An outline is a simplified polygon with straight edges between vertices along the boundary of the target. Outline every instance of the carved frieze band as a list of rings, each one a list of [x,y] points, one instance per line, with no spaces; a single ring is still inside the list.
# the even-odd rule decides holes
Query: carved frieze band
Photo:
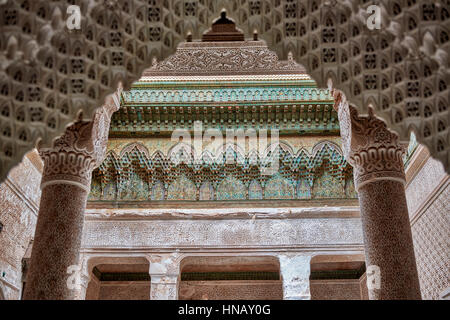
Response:
[[[209,43],[196,42],[190,43],[182,43],[177,49],[176,53],[164,61],[155,64],[149,69],[144,72],[143,76],[172,75],[182,75],[186,74],[191,75],[258,74],[286,74],[290,73],[295,74],[302,74],[306,73],[305,67],[295,62],[291,53],[289,53],[287,61],[280,61],[276,53],[270,50],[267,46],[264,41],[243,41],[241,42],[218,42],[213,44]]]

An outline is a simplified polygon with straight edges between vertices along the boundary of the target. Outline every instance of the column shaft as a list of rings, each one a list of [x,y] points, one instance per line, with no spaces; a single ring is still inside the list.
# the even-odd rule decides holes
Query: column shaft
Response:
[[[342,94],[335,90],[335,107],[338,111],[344,153],[347,160],[353,167],[355,186],[358,192],[364,238],[369,296],[370,300],[415,299],[421,299],[420,289],[405,193],[405,177],[403,164],[404,146],[398,142],[398,136],[389,130],[384,122],[377,118],[370,107],[368,116],[359,116],[355,108],[349,105]]]
[[[70,266],[78,264],[85,208],[87,197],[87,192],[79,187],[74,185],[55,184],[47,186],[42,193],[40,207],[31,259],[30,269],[28,273],[27,284],[24,294],[24,299],[74,299],[74,291],[69,289],[67,283],[68,275],[67,271]]]
[[[359,188],[359,196],[365,248],[367,266],[374,265],[380,267],[380,286],[369,290],[370,299],[420,299],[421,297],[414,251],[406,200],[403,183],[395,181],[384,180],[368,183]]]

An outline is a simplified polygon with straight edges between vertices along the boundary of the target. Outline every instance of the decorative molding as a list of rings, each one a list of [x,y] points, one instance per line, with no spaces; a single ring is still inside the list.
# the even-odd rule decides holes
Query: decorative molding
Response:
[[[40,155],[44,162],[44,170],[41,183],[41,188],[54,184],[61,184],[65,183],[78,186],[87,191],[89,190],[92,171],[95,167],[96,161],[92,144],[92,141],[89,140],[92,130],[93,122],[77,122],[66,130],[65,134],[54,143],[54,148],[50,149],[39,149]]]
[[[162,62],[156,64],[143,73],[143,77],[174,76],[181,76],[185,75],[192,76],[199,76],[206,75],[210,76],[237,75],[257,75],[262,74],[266,75],[295,74],[300,74],[305,75],[306,71],[304,67],[294,61],[292,54],[289,54],[287,61],[280,61],[276,53],[270,50],[264,41],[242,41],[238,42],[189,42],[181,43],[174,54]]]
[[[138,83],[129,91],[123,92],[122,96],[125,107],[140,105],[138,106],[153,105],[162,106],[209,105],[213,103],[221,105],[258,104],[264,105],[269,104],[301,104],[314,104],[318,103],[327,104],[333,104],[333,99],[328,90],[316,88],[314,85],[303,84],[296,81],[286,81],[284,82],[269,80],[263,83],[254,83],[243,81],[234,86],[228,82],[220,80],[203,83],[201,87],[196,85],[194,81],[182,83],[153,83],[150,85]]]
[[[163,82],[167,85],[170,84],[187,84],[189,81],[200,87],[206,84],[217,81],[226,81],[231,87],[240,85],[238,84],[244,81],[264,85],[265,82],[272,81],[279,83],[286,82],[287,86],[292,81],[302,82],[306,86],[317,86],[316,82],[306,74],[241,74],[239,75],[195,75],[197,76],[187,75],[180,76],[174,75],[146,76],[143,76],[131,85],[150,85]]]
[[[257,281],[280,281],[280,272],[256,271],[236,271],[226,272],[222,272],[181,272],[181,281],[221,281],[225,280],[232,281],[246,280]]]
[[[301,245],[271,246],[241,248],[243,247],[225,247],[221,248],[217,247],[207,248],[202,248],[201,256],[210,255],[230,255],[234,256],[243,255],[253,255],[257,254],[266,255],[270,255],[282,253],[291,253],[295,254],[299,253],[342,254],[364,254],[364,245],[362,244],[345,244],[337,246],[333,245],[317,245],[313,246]],[[100,245],[93,247],[83,247],[80,251],[81,254],[87,254],[93,257],[111,256],[120,257],[130,257],[130,255],[149,254],[171,253],[174,252],[173,247],[141,247],[124,249],[122,248],[114,248]],[[198,248],[192,247],[179,247],[178,253],[194,255],[198,252]]]
[[[113,115],[110,137],[131,137],[167,133],[177,129],[193,130],[195,121],[201,121],[205,126],[225,131],[231,127],[243,129],[278,129],[283,134],[287,133],[302,134],[339,133],[339,127],[337,114],[333,107],[333,97],[327,89],[318,89],[314,83],[305,83],[301,81],[291,80],[282,81],[270,79],[256,83],[251,81],[241,81],[234,83],[219,79],[199,84],[197,81],[171,82],[134,83],[130,91],[122,92],[122,106],[118,112]]]
[[[329,202],[329,206],[325,207],[323,202],[319,204],[311,203],[307,205],[293,200],[290,206],[282,207],[282,203],[272,201],[265,203],[266,207],[252,208],[250,209],[240,206],[239,203],[219,202],[218,203],[210,202],[206,205],[202,207],[193,207],[192,203],[186,203],[186,206],[191,205],[191,208],[184,208],[184,203],[178,208],[173,208],[173,203],[171,208],[154,208],[154,203],[144,203],[142,208],[120,208],[111,209],[111,204],[106,202],[105,207],[93,208],[87,207],[85,219],[88,221],[101,221],[106,219],[110,221],[122,221],[126,220],[130,221],[147,220],[208,220],[231,219],[261,220],[264,219],[304,219],[308,218],[319,219],[348,218],[348,219],[361,217],[357,201],[340,203],[340,206],[333,206]],[[254,202],[250,202],[248,206],[254,205]]]

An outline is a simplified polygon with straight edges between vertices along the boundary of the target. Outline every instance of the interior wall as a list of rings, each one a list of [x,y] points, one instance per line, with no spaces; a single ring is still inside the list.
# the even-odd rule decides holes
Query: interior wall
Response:
[[[274,256],[194,256],[185,258],[180,262],[181,280],[179,286],[179,300],[279,300],[283,299],[283,287],[280,275],[280,264],[278,258]],[[201,279],[185,278],[183,282],[183,275],[187,275],[190,273],[206,273],[201,275]],[[273,275],[276,280],[261,279],[259,272],[267,272]],[[233,274],[235,275],[231,278],[225,274]],[[205,279],[207,273],[211,278]],[[245,274],[245,280],[242,279],[243,273]],[[230,280],[223,280],[225,276]],[[236,273],[241,273],[238,277]]]
[[[86,292],[85,300],[149,300],[151,284],[149,273],[149,263],[145,258],[139,257],[124,257],[120,258],[106,257],[99,257],[89,260],[90,280]]]
[[[5,295],[4,295],[2,286],[0,284],[0,300],[5,300]]]
[[[100,281],[95,278],[91,277],[91,279],[88,285],[86,292],[85,300],[97,300],[99,299],[99,295],[101,284],[100,286]]]
[[[338,280],[311,280],[310,283],[311,300],[361,300],[361,288],[359,279],[340,279]]]
[[[362,255],[316,255],[311,260],[311,265],[310,288],[311,300],[368,300],[368,294],[366,278],[364,256]]]
[[[267,280],[261,281],[253,280],[249,281],[232,280],[228,281],[181,281],[179,289],[179,299],[182,300],[283,300],[282,282]]]
[[[23,278],[22,271],[22,262],[30,242],[34,235],[39,207],[40,195],[40,184],[42,168],[42,163],[36,150],[26,155],[19,165],[12,170],[8,176],[5,182],[0,185],[0,222],[3,226],[0,232],[0,283],[3,287],[4,298],[8,300],[19,300],[22,287]]]
[[[111,282],[101,282],[98,296],[98,300],[150,300],[150,290],[151,286],[150,282],[142,281],[128,281],[115,281]]]
[[[421,291],[423,299],[438,299],[442,292],[450,287],[450,267],[449,263],[450,233],[449,215],[450,211],[450,183],[449,176],[445,172],[441,163],[431,158],[427,150],[420,145],[412,158],[406,172],[407,179],[406,194],[410,217],[413,240]]]

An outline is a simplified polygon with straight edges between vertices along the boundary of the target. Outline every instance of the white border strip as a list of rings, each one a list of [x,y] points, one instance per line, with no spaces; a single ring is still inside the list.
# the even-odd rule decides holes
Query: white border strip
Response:
[[[90,187],[88,187],[79,182],[68,180],[50,180],[52,181],[45,182],[41,184],[41,189],[42,191],[45,187],[57,184],[61,184],[72,185],[79,187],[88,193],[90,193]]]

